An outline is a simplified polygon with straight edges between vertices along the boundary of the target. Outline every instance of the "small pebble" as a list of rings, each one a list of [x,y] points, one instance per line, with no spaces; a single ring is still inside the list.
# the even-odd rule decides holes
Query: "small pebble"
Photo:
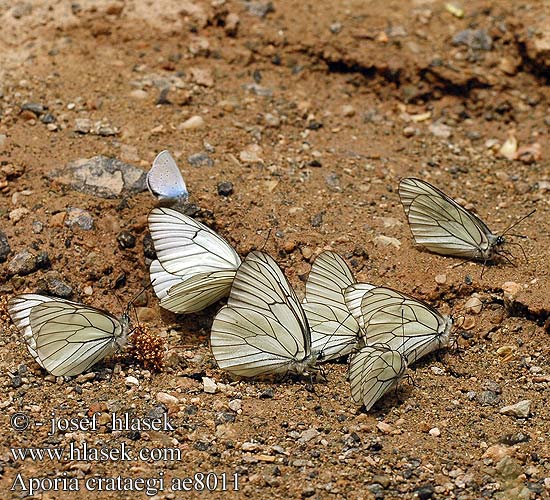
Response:
[[[91,119],[87,118],[77,118],[75,121],[74,131],[81,134],[89,134],[93,126],[93,123]]]
[[[15,254],[11,261],[9,262],[7,270],[9,275],[19,275],[21,276],[30,274],[37,270],[38,268],[37,256],[33,253],[26,249],[22,251]]]
[[[216,382],[212,379],[208,377],[202,377],[203,387],[204,392],[207,393],[212,394],[216,393],[218,388]]]
[[[30,213],[29,209],[22,207],[10,211],[8,216],[10,220],[14,223],[18,222],[23,218]]]
[[[483,305],[481,301],[478,297],[472,297],[465,303],[464,307],[467,311],[474,314],[478,314],[480,313],[482,309],[482,305]]]
[[[341,112],[343,116],[347,117],[351,117],[355,115],[356,113],[356,109],[351,105],[343,105],[342,108]]]
[[[402,132],[404,136],[405,137],[409,138],[413,136],[417,133],[417,129],[416,128],[411,126],[408,126],[404,128]]]
[[[430,123],[429,128],[430,132],[436,137],[444,139],[450,138],[452,134],[452,130],[451,127],[441,122],[435,122],[431,124]]]
[[[400,248],[401,244],[400,240],[396,239],[397,238],[390,237],[383,235],[377,235],[373,240],[375,245],[379,246],[383,246],[386,247],[391,246],[398,249]]]
[[[182,123],[180,124],[179,128],[186,130],[196,129],[203,128],[205,124],[205,120],[200,116],[196,115],[191,117]]]
[[[125,382],[127,386],[139,386],[139,381],[136,377],[132,376],[128,376],[127,378],[126,376]]]
[[[133,248],[135,247],[136,242],[136,238],[131,232],[124,230],[119,233],[116,238],[120,248],[124,249]]]
[[[263,151],[262,147],[257,144],[250,144],[243,150],[239,154],[239,159],[243,162],[248,163],[252,163],[263,162],[263,160],[260,155],[261,155]]]
[[[385,434],[389,434],[393,432],[394,428],[392,425],[382,421],[377,423],[377,429],[383,433]]]
[[[522,289],[522,287],[520,284],[513,282],[505,282],[501,287],[504,293],[505,298],[509,299],[510,300],[514,299],[516,295],[518,295]]]
[[[447,276],[444,274],[440,274],[435,276],[435,280],[437,284],[445,284],[447,280]]]
[[[530,413],[531,400],[523,400],[513,405],[506,406],[500,409],[500,413],[505,415],[512,416],[518,418],[527,418]]]
[[[78,208],[70,207],[66,211],[66,216],[64,220],[64,225],[72,228],[77,227],[83,230],[91,230],[94,224],[94,220],[89,211]]]
[[[218,184],[217,189],[218,195],[223,196],[230,196],[233,192],[233,185],[231,182],[227,181],[223,181]]]
[[[232,411],[237,412],[242,409],[242,400],[240,399],[234,399],[230,401],[229,400],[228,406]]]
[[[264,117],[265,122],[268,127],[274,128],[278,128],[280,125],[281,121],[279,117],[278,116],[271,113],[266,113]]]
[[[157,392],[156,395],[156,400],[161,403],[169,405],[177,405],[179,402],[178,398],[174,396],[164,392]]]
[[[189,164],[194,167],[211,167],[214,165],[214,161],[210,157],[207,152],[203,151],[202,152],[196,153],[188,156],[187,160]]]
[[[441,434],[441,432],[439,428],[435,427],[431,429],[430,429],[428,433],[433,436],[435,437],[439,437]]]
[[[11,251],[11,248],[9,244],[8,239],[4,232],[0,230],[0,263],[2,263],[6,261]]]

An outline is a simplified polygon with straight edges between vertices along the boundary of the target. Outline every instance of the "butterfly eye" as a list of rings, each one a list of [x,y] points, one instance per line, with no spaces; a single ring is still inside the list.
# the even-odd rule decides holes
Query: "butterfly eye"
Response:
[[[504,236],[499,235],[496,240],[495,242],[496,246],[500,246],[506,243]]]

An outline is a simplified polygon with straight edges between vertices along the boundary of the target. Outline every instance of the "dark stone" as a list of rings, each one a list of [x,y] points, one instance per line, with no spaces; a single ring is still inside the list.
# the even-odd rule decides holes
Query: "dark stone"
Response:
[[[55,116],[50,113],[46,113],[40,117],[40,121],[45,124],[47,124],[54,123],[56,120]]]
[[[14,388],[18,388],[22,386],[23,384],[22,379],[20,375],[15,375],[12,380],[12,385]]]
[[[170,105],[173,103],[168,99],[169,87],[164,87],[161,91],[157,100],[155,104],[160,105]]]
[[[471,29],[466,29],[455,34],[452,39],[452,43],[454,46],[463,44],[474,50],[490,51],[492,47],[492,39],[485,29],[479,29],[475,30]]]
[[[313,167],[322,167],[322,163],[317,159],[314,159],[308,162],[308,166]]]
[[[92,158],[76,160],[67,164],[62,168],[48,173],[48,178],[68,186],[77,191],[103,198],[114,198],[124,195],[146,191],[146,172],[138,168],[116,159],[99,155]]]
[[[8,275],[27,275],[32,273],[38,269],[37,262],[37,256],[33,253],[26,249],[25,249],[14,256],[8,265]]]
[[[195,448],[196,449],[200,451],[207,451],[210,447],[210,443],[203,441],[197,441],[194,446]]]
[[[21,108],[22,111],[29,111],[36,115],[38,117],[42,115],[47,108],[43,105],[38,103],[36,103],[29,102],[22,105]]]
[[[156,252],[155,250],[153,241],[151,236],[150,233],[146,233],[143,239],[143,252],[145,257],[152,260],[157,258],[156,257]]]
[[[477,394],[476,398],[479,403],[483,405],[488,405],[493,406],[499,403],[501,397],[495,392],[490,390],[486,390]]]
[[[266,17],[270,13],[275,12],[274,4],[270,1],[248,1],[245,3],[245,7],[251,15],[261,18]]]
[[[317,213],[319,214],[314,215],[311,219],[311,226],[314,227],[319,227],[321,226],[323,221],[323,217],[324,213],[322,212]]]
[[[233,192],[233,185],[231,182],[227,181],[223,181],[218,184],[217,189],[219,195],[222,196],[228,196],[232,194]]]
[[[215,417],[215,421],[216,425],[220,425],[222,424],[235,422],[236,418],[235,414],[234,413],[224,412],[218,412]]]
[[[524,434],[521,432],[513,433],[504,435],[500,438],[499,442],[508,446],[512,446],[521,443],[530,441],[530,437],[528,434]]]
[[[318,130],[323,127],[323,124],[319,122],[312,120],[314,121],[310,121],[307,125],[306,128],[313,131]]]
[[[302,490],[301,495],[302,498],[308,498],[313,496],[314,494],[315,496],[315,489],[312,487],[307,487]]]
[[[160,404],[150,409],[146,416],[152,419],[158,419],[163,418],[164,414],[168,411],[164,405]]]
[[[195,405],[187,405],[184,410],[186,414],[191,415],[196,415],[198,412],[198,407]]]
[[[426,485],[417,489],[415,492],[419,499],[420,500],[427,500],[432,498],[434,494],[434,487],[431,485]]]
[[[73,290],[71,286],[55,276],[46,276],[45,279],[47,286],[49,294],[59,297],[64,298],[70,298],[73,294]]]
[[[274,391],[272,388],[268,388],[261,392],[260,397],[260,399],[270,399],[274,397]]]
[[[67,215],[64,224],[69,227],[75,229],[73,228],[77,227],[81,229],[87,231],[92,229],[94,224],[94,220],[91,214],[86,210],[74,207],[70,207],[66,209]]]
[[[2,263],[6,261],[8,256],[11,252],[11,248],[8,241],[7,236],[0,229],[0,263]]]
[[[136,237],[130,232],[125,230],[120,232],[117,236],[117,241],[120,247],[120,248],[125,249],[130,248],[134,248],[136,243]]]
[[[115,280],[114,284],[114,288],[117,289],[123,288],[126,284],[127,281],[126,274],[123,272],[119,274]]]
[[[188,157],[187,160],[190,165],[194,167],[212,167],[214,164],[214,162],[209,156],[206,152],[203,151],[198,153],[193,154]]]

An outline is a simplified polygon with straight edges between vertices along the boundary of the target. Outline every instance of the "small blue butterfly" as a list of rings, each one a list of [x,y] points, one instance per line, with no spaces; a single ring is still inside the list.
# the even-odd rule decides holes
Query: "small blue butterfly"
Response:
[[[165,201],[180,204],[185,202],[188,198],[188,193],[185,182],[174,159],[168,151],[164,150],[157,155],[149,172],[146,179],[147,186],[152,195],[156,197],[159,201]]]

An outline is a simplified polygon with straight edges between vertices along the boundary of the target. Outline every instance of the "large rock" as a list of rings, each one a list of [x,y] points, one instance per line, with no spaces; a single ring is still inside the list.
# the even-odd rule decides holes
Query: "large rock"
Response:
[[[145,178],[147,173],[138,168],[116,159],[100,155],[89,159],[80,159],[70,162],[62,168],[52,172],[47,176],[55,181],[68,186],[77,191],[103,198],[115,198],[125,195],[141,192],[146,190]]]

